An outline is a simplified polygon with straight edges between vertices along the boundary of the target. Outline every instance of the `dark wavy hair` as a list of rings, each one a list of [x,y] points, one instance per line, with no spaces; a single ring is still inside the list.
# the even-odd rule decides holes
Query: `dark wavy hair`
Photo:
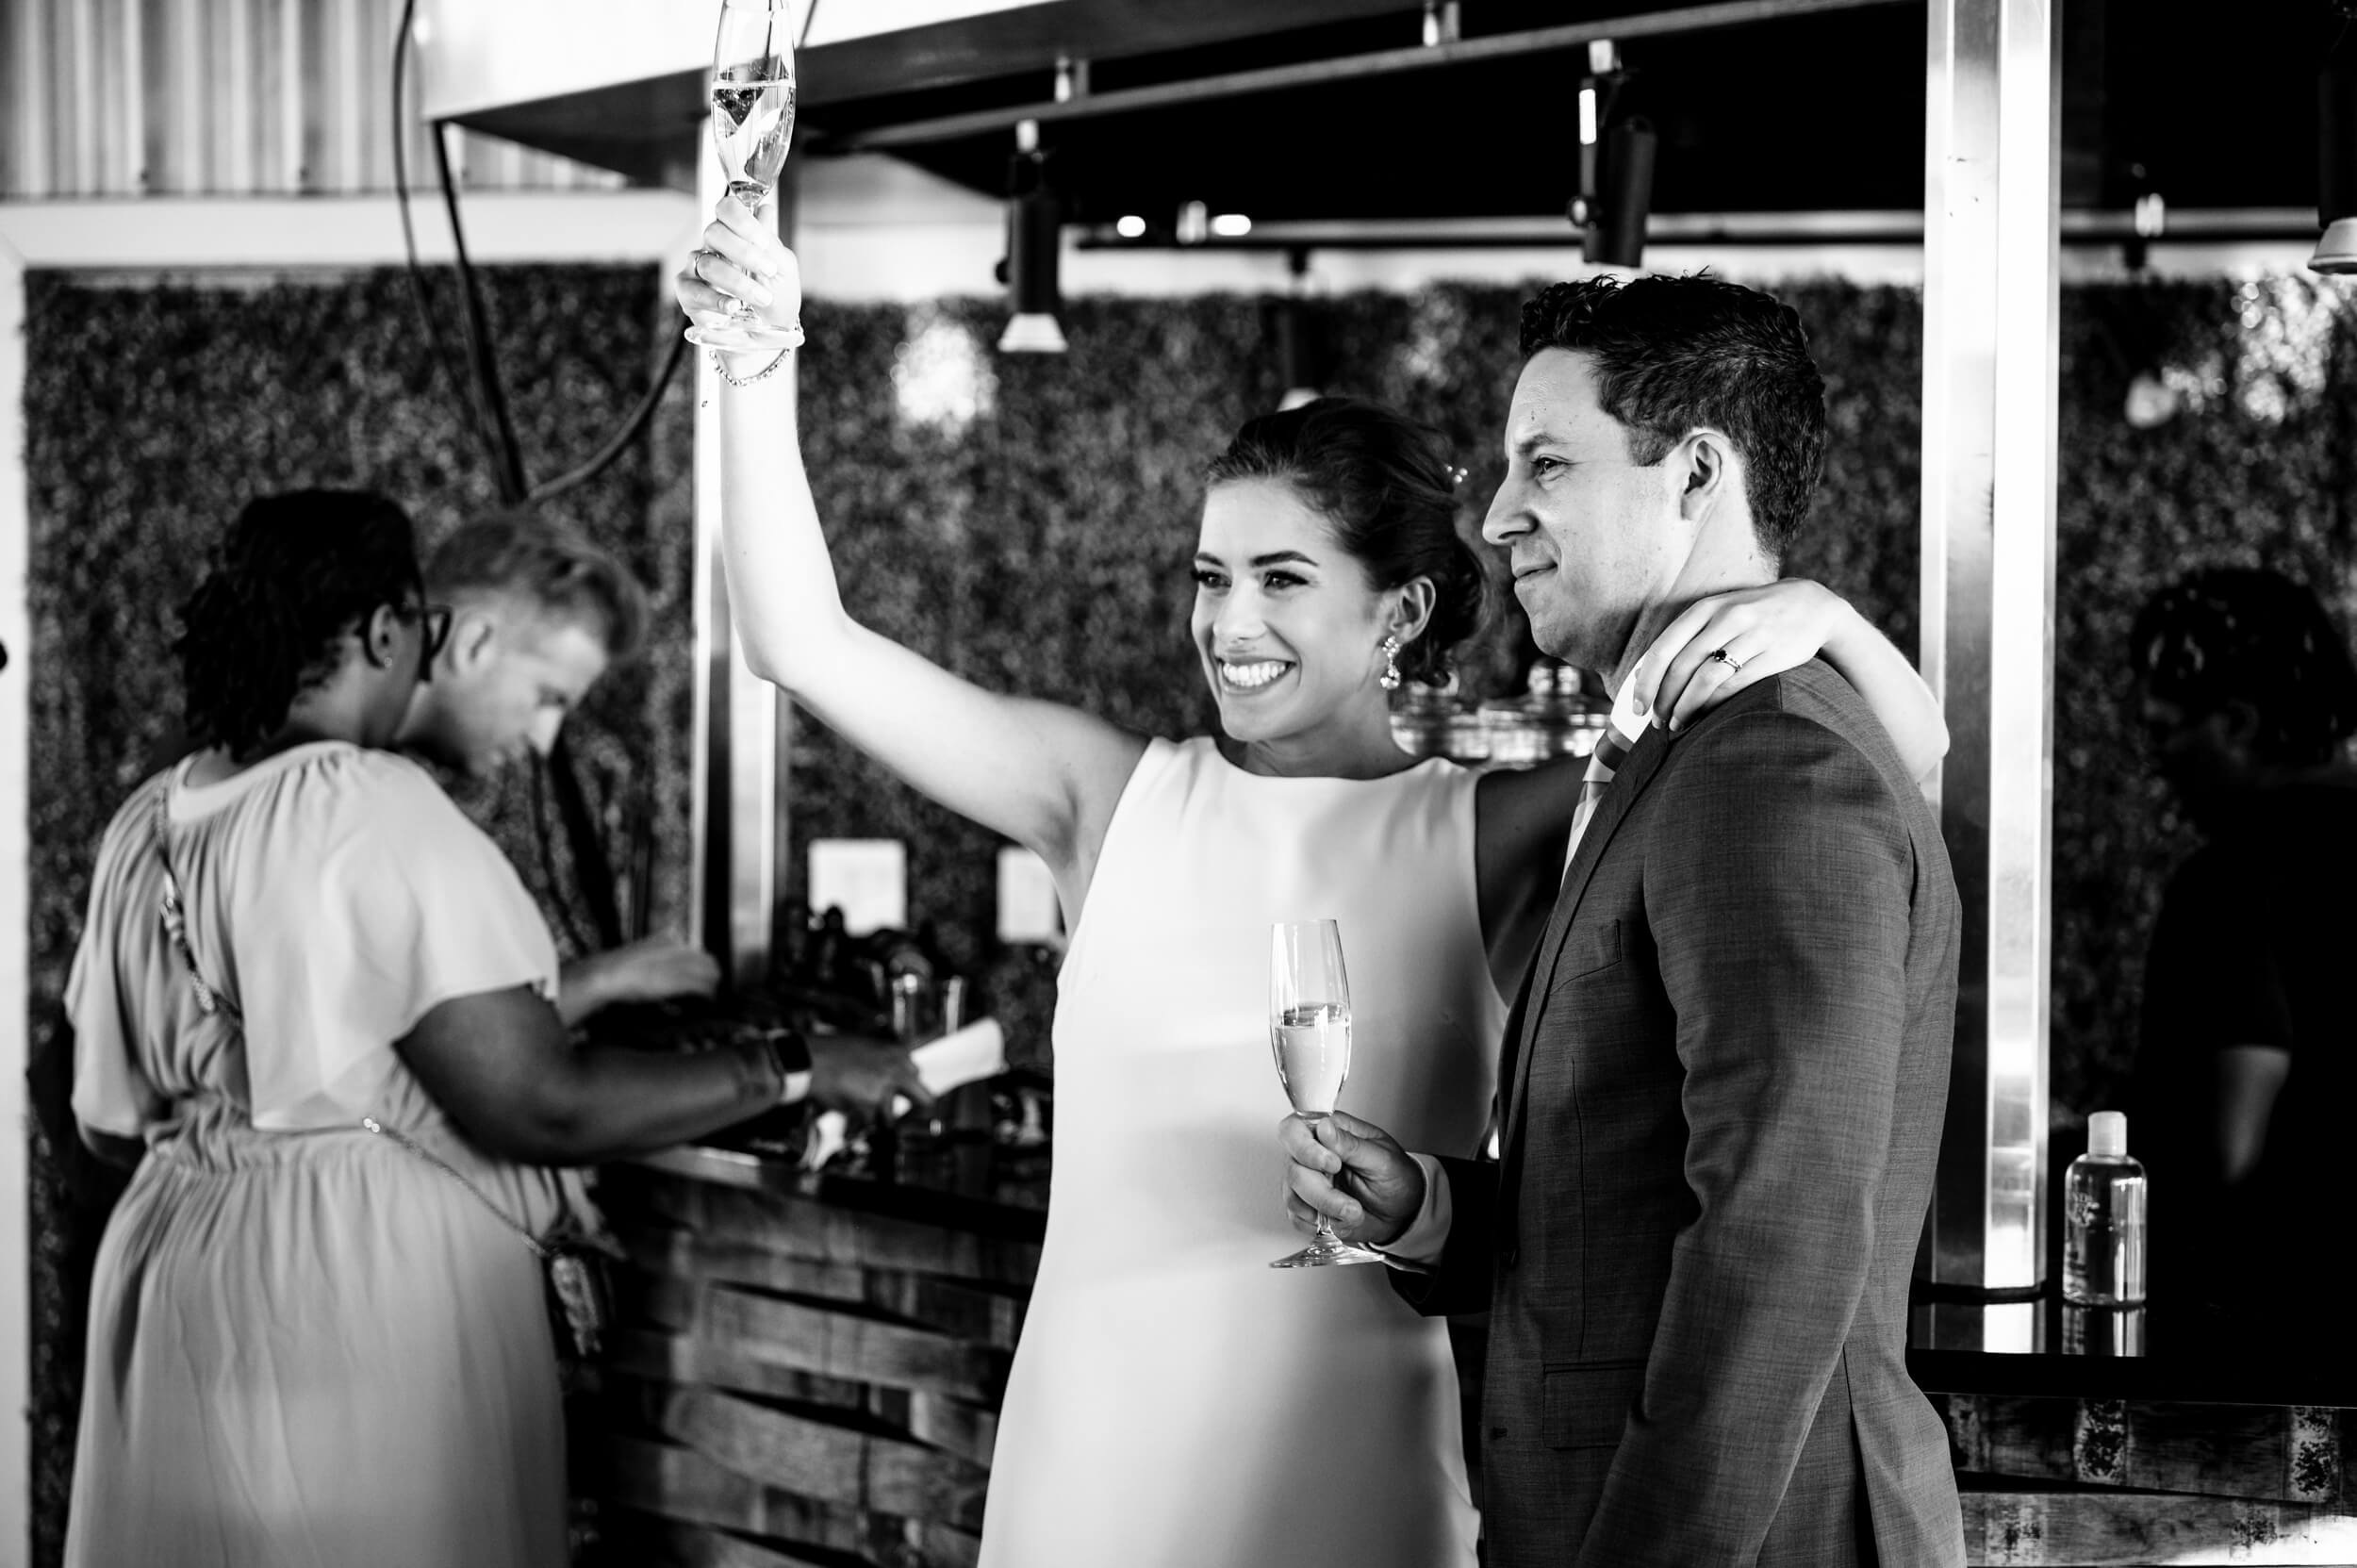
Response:
[[[1457,531],[1456,473],[1441,433],[1373,402],[1344,397],[1327,397],[1248,421],[1208,470],[1210,485],[1261,478],[1290,483],[1331,523],[1341,548],[1360,563],[1378,590],[1397,587],[1421,575],[1431,580],[1437,594],[1426,631],[1397,655],[1405,678],[1438,685],[1447,680],[1453,650],[1481,626],[1489,586],[1479,559]]]
[[[183,677],[186,728],[190,741],[243,754],[280,728],[295,697],[338,668],[342,639],[381,605],[411,610],[422,602],[423,590],[410,520],[400,505],[374,491],[310,489],[262,497],[248,503],[223,534],[206,576],[181,608],[182,632],[175,644]]]
[[[2357,670],[2342,635],[2310,588],[2276,572],[2257,569],[2214,568],[2194,572],[2154,594],[2140,609],[2131,631],[2131,662],[2147,693],[2198,717],[2217,712],[2233,701],[2247,703],[2258,717],[2254,747],[2263,761],[2278,766],[2307,767],[2330,762],[2345,738],[2357,731]]]
[[[1622,283],[1609,275],[1553,285],[1523,305],[1519,343],[1525,359],[1550,348],[1591,355],[1602,409],[1625,427],[1631,460],[1641,468],[1659,463],[1678,441],[1703,426],[1723,432],[1742,459],[1755,532],[1765,552],[1779,559],[1805,521],[1822,470],[1826,426],[1823,386],[1797,313],[1769,294],[1706,275],[1653,276]]]
[[[504,593],[531,602],[544,617],[581,624],[596,633],[612,660],[626,660],[643,646],[650,615],[645,589],[619,561],[567,521],[523,510],[509,510],[464,522],[432,551],[425,571],[429,586],[438,600],[453,601],[473,593]]]

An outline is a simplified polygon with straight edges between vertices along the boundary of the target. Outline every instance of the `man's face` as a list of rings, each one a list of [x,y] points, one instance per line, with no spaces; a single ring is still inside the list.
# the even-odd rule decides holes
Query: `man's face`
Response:
[[[1695,539],[1678,503],[1683,465],[1669,460],[1642,469],[1630,460],[1626,429],[1600,407],[1590,355],[1550,348],[1534,355],[1520,373],[1504,432],[1508,469],[1483,526],[1484,538],[1508,552],[1516,593],[1541,649],[1577,667],[1609,674],[1621,665],[1643,611],[1669,597]]]
[[[2142,721],[2156,770],[2178,798],[2188,818],[2205,832],[2215,829],[2224,805],[2253,783],[2253,764],[2244,734],[2246,717],[2235,711],[2198,711],[2145,692],[2141,694]]]
[[[531,751],[544,754],[552,747],[564,718],[605,670],[609,657],[598,633],[578,621],[552,619],[523,613],[511,603],[497,602],[464,605],[427,683],[419,686],[402,733],[401,745],[475,777],[486,777]]]

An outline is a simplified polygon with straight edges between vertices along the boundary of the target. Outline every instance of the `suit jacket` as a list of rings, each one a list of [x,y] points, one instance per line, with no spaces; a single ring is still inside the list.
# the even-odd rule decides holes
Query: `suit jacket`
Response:
[[[1869,708],[1828,667],[1816,663],[1748,688],[1674,739],[1650,729],[1621,767],[1572,862],[1502,1048],[1503,1159],[1496,1166],[1444,1161],[1456,1217],[1436,1273],[1393,1279],[1426,1312],[1492,1310],[1483,1410],[1485,1522],[1492,1568],[1549,1564],[1962,1565],[1962,1526],[1943,1428],[1904,1365],[1907,1295],[1943,1127],[1959,949],[1960,907],[1937,822]]]

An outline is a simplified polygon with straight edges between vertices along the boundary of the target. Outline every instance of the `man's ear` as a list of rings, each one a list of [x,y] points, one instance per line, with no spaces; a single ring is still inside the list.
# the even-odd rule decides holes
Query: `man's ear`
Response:
[[[1681,467],[1680,503],[1682,515],[1689,521],[1700,522],[1721,503],[1733,480],[1732,446],[1722,433],[1706,427],[1690,433],[1672,456]]]
[[[448,641],[440,657],[455,671],[470,672],[489,662],[499,652],[500,626],[497,615],[482,605],[466,605],[455,609]]]
[[[2247,761],[2256,762],[2257,748],[2263,722],[2259,710],[2253,702],[2245,698],[2233,697],[2221,701],[2211,715],[2208,721],[2217,739]]]

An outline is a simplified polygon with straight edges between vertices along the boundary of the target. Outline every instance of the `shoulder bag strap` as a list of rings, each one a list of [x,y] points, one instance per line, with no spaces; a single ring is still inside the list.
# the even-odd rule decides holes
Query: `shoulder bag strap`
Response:
[[[207,981],[194,952],[189,935],[184,900],[173,865],[168,837],[168,808],[173,786],[169,774],[156,795],[152,823],[154,841],[162,866],[161,917],[168,933],[189,971],[201,1013],[208,1015],[223,1014],[233,1023],[241,1022],[241,1013],[234,1001]]]

